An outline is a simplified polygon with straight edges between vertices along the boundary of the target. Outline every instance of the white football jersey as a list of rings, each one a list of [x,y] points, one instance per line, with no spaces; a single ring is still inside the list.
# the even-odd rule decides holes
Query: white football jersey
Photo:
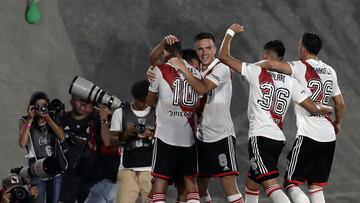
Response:
[[[194,133],[195,131],[194,112],[199,100],[198,93],[192,88],[183,75],[177,71],[174,67],[169,64],[163,64],[154,68],[154,72],[156,76],[155,81],[150,84],[149,91],[158,93],[158,100],[156,108],[156,122],[155,137],[170,145],[186,147],[194,145]],[[202,79],[200,72],[187,63],[185,62],[186,65],[196,78]]]
[[[231,72],[229,67],[222,63],[216,58],[202,74],[203,77],[213,82],[217,87],[201,98],[199,110],[201,114],[198,127],[197,134],[198,139],[204,142],[215,142],[229,136],[235,136],[235,132],[233,122],[231,117],[230,108],[231,101],[232,95],[232,87]]]
[[[291,77],[283,74],[263,69],[254,64],[247,63],[243,63],[241,73],[245,80],[249,82],[250,86],[248,105],[249,133],[249,137],[257,136],[261,136],[276,140],[282,141],[286,140],[282,130],[283,120],[292,99],[296,103],[300,103],[309,97],[297,81]]]
[[[289,62],[292,69],[292,75],[308,93],[313,101],[326,105],[329,104],[330,98],[342,94],[338,85],[336,72],[333,68],[321,61],[317,61],[313,59],[310,59],[305,61],[297,61]],[[325,116],[314,116],[309,113],[299,105],[295,105],[295,110],[297,121],[297,135],[306,136],[320,142],[328,142],[336,140],[335,130],[329,118]]]

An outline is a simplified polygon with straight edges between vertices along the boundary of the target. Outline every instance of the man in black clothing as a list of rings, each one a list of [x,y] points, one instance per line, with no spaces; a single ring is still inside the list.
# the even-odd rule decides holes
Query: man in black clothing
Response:
[[[71,102],[72,111],[66,113],[61,120],[61,125],[66,134],[66,139],[65,143],[66,147],[65,154],[70,165],[63,175],[60,197],[60,202],[69,203],[75,202],[82,203],[88,196],[90,188],[95,184],[104,179],[103,174],[110,174],[112,173],[107,173],[103,170],[104,166],[103,165],[107,159],[111,159],[112,155],[107,156],[103,155],[102,138],[104,136],[108,136],[109,130],[106,119],[100,120],[101,115],[96,112],[93,105],[87,102],[82,100],[78,97],[72,96]],[[115,172],[115,182],[117,170],[119,157],[120,156],[116,155],[116,159],[114,158]],[[109,110],[103,107],[100,111],[103,112]],[[109,145],[109,143],[104,143],[104,145]]]

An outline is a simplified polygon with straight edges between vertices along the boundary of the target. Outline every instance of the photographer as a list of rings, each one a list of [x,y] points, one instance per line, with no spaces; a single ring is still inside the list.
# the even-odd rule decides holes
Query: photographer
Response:
[[[34,203],[39,193],[37,188],[35,187],[37,186],[30,186],[32,185],[25,186],[25,182],[23,180],[19,175],[12,173],[9,174],[3,178],[2,183],[2,187],[0,190],[0,203]]]
[[[65,136],[64,131],[53,121],[48,112],[49,99],[46,93],[40,91],[32,94],[27,111],[28,115],[21,118],[20,121],[20,132],[19,143],[20,147],[27,149],[28,153],[27,157],[29,166],[35,163],[39,159],[53,156],[56,139],[63,140]],[[39,190],[40,203],[46,202],[47,196],[52,198],[52,202],[57,202],[60,190],[61,180],[61,176],[57,176],[50,180],[42,180],[39,178],[32,178],[31,182],[34,182]],[[45,192],[52,188],[52,194]]]
[[[148,80],[142,80],[137,82],[132,86],[131,93],[134,98],[134,101],[130,103],[125,103],[124,108],[117,109],[114,113],[111,123],[111,130],[115,136],[119,136],[123,144],[123,154],[118,176],[118,203],[135,203],[140,194],[142,202],[146,202],[146,198],[151,188],[151,171],[153,142],[153,134],[155,123],[155,109],[146,105],[146,100],[149,84]]]
[[[76,200],[78,203],[87,202],[103,202],[99,199],[108,199],[106,200],[116,199],[116,187],[110,188],[116,183],[116,173],[120,161],[119,150],[116,148],[111,148],[105,147],[111,145],[108,141],[111,136],[108,124],[108,117],[110,113],[109,108],[100,105],[99,114],[93,105],[77,96],[72,96],[71,101],[72,110],[66,113],[62,119],[61,124],[66,134],[66,140],[67,150],[65,154],[70,165],[63,175],[62,187],[60,197],[60,202],[69,203],[74,203]]]

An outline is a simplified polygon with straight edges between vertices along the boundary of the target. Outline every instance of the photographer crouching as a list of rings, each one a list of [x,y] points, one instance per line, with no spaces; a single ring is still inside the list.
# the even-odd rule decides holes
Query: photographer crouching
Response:
[[[142,80],[137,82],[132,86],[131,93],[134,99],[132,103],[125,103],[123,108],[119,108],[114,112],[111,123],[111,130],[114,135],[120,138],[123,148],[123,154],[118,176],[118,203],[135,203],[138,197],[141,196],[141,202],[146,203],[146,198],[151,188],[151,169],[153,145],[153,139],[155,124],[155,109],[145,104],[149,86],[149,82],[146,80]]]
[[[12,173],[10,173],[2,179],[2,187],[0,190],[0,203],[35,203],[36,200],[38,195],[38,190],[35,186],[29,185],[31,184],[26,185],[23,178],[16,174]]]
[[[26,156],[30,168],[37,160],[53,156],[56,143],[56,139],[64,140],[65,136],[64,131],[55,123],[49,115],[49,99],[46,93],[40,91],[32,94],[27,111],[28,115],[21,118],[20,121],[20,132],[19,143],[20,147],[27,149],[28,153]],[[49,179],[42,179],[38,177],[31,177],[31,181],[36,185],[39,191],[39,198],[41,203],[48,202],[58,202],[61,182],[61,176],[57,176]],[[53,198],[50,200],[45,200],[48,198]],[[46,192],[47,190],[52,192]]]

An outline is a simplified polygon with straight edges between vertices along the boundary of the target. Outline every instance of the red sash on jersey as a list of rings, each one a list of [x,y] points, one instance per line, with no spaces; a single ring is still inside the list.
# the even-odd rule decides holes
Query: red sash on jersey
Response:
[[[168,64],[162,64],[157,67],[160,69],[160,70],[164,79],[168,84],[173,93],[174,93],[174,90],[173,83],[175,79],[180,78],[180,76],[178,72],[175,68]],[[194,132],[195,129],[194,116],[193,114],[190,118],[188,117],[187,117],[189,125],[190,125]],[[180,102],[179,106],[183,112],[194,112],[194,109],[192,108],[187,107],[183,106]],[[184,95],[179,95],[179,96],[183,96]],[[182,94],[182,90],[181,93]],[[188,94],[187,96],[189,96]]]
[[[207,95],[209,94],[204,94],[206,95],[202,95],[204,96],[200,99],[199,106],[197,113],[197,114],[200,119],[202,113],[203,113],[207,100]],[[205,73],[204,78],[208,75],[210,75],[215,67],[222,62],[220,62],[220,61],[216,63],[210,70]]]
[[[300,61],[306,66],[306,71],[305,76],[307,83],[310,80],[317,80],[321,81],[321,79],[320,77],[312,66],[304,60]],[[323,93],[321,89],[321,92],[315,100],[314,102],[320,103],[320,102],[323,98]],[[310,88],[310,90],[313,94],[316,90],[314,88]]]
[[[321,81],[321,79],[317,72],[315,70],[309,63],[304,60],[300,61],[306,66],[306,71],[305,76],[307,83],[310,80],[317,80]],[[321,103],[321,101],[323,98],[323,89],[321,89],[321,91],[319,95],[315,100],[314,102],[319,103]],[[323,116],[333,125],[334,125],[332,121],[328,115]],[[312,94],[316,91],[314,88],[309,88]]]
[[[266,83],[274,84],[274,82],[270,74],[266,69],[262,68],[261,67],[261,72],[259,76],[259,84]],[[273,103],[272,106],[269,112],[270,112],[271,116],[273,120],[278,126],[282,131],[283,123],[283,116],[277,114],[274,112]],[[263,91],[267,91],[265,90],[261,90],[264,94],[268,92],[263,92]]]

